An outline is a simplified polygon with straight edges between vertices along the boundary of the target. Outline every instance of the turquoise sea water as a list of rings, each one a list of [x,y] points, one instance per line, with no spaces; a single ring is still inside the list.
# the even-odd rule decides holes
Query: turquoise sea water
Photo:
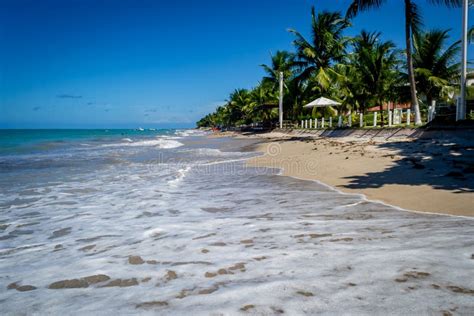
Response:
[[[149,129],[142,130],[134,129],[0,129],[0,155],[44,151],[52,148],[76,144],[81,141],[94,143],[119,141],[124,138],[128,138],[133,137],[142,139],[151,138],[158,135],[171,135],[176,130],[168,129],[151,130]]]

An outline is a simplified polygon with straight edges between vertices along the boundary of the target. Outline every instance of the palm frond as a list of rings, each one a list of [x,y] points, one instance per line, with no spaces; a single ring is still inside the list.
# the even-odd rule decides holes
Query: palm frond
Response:
[[[462,4],[462,0],[427,0],[432,4],[439,5],[443,5],[447,7],[460,7]]]
[[[420,32],[420,31],[423,26],[423,22],[421,12],[417,4],[412,1],[410,1],[409,8],[411,18],[409,22],[410,22],[410,26],[413,33],[417,33]]]
[[[376,9],[380,7],[385,1],[386,0],[354,0],[350,5],[346,13],[346,18],[350,19],[351,18],[355,17],[358,13],[362,11],[366,11],[373,8]]]

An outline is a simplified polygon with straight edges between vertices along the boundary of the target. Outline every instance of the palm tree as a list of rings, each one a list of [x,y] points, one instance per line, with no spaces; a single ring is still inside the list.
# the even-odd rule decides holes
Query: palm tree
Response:
[[[312,76],[315,76],[316,80],[324,90],[329,86],[330,78],[329,74],[331,65],[342,60],[345,55],[345,49],[348,41],[343,35],[343,31],[351,24],[338,12],[333,12],[323,11],[316,16],[314,7],[312,7],[311,14],[311,38],[309,42],[302,34],[295,30],[289,28],[289,32],[293,33],[296,38],[293,43],[297,50],[297,59],[295,63],[301,70],[300,78],[304,80],[308,79]]]
[[[372,105],[379,105],[380,107],[382,122],[383,126],[383,102],[390,100],[392,86],[398,77],[398,71],[397,67],[399,63],[398,52],[395,48],[394,43],[390,41],[384,42],[380,40],[380,33],[369,33],[363,30],[361,34],[354,39],[354,52],[351,57],[351,64],[357,77],[353,79],[356,82],[354,95],[365,98],[363,102],[367,102]]]
[[[412,34],[418,30],[421,24],[421,16],[419,12],[417,4],[412,0],[404,0],[405,8],[405,39],[406,45],[407,67],[410,86],[411,98],[412,106],[415,113],[415,124],[421,124],[421,119],[419,106],[418,102],[412,56],[412,45],[411,40]],[[356,16],[361,11],[365,11],[374,8],[378,8],[388,0],[353,0],[346,14],[346,18],[350,18]],[[459,6],[462,4],[462,0],[428,0],[429,3],[443,5],[450,7]]]
[[[262,64],[261,66],[264,70],[266,74],[263,78],[263,82],[268,82],[272,83],[275,91],[278,87],[280,72],[282,72],[285,79],[293,78],[294,60],[295,56],[291,53],[286,51],[277,51],[275,55],[271,55],[271,65]]]
[[[414,40],[413,62],[415,70],[415,78],[417,82],[418,89],[426,98],[428,105],[435,105],[436,99],[440,97],[443,92],[447,92],[454,89],[453,83],[459,80],[459,63],[455,63],[456,57],[460,49],[459,45],[461,41],[457,41],[445,49],[446,43],[449,37],[448,30],[443,31],[439,30],[432,30],[425,33],[414,33]]]
[[[229,101],[227,105],[227,108],[229,112],[229,117],[228,115],[229,120],[228,125],[235,125],[239,123],[244,117],[243,112],[244,107],[248,105],[250,101],[249,100],[250,92],[246,89],[237,89],[229,95]]]
[[[278,98],[276,93],[271,82],[266,82],[264,81],[257,86],[250,92],[249,97],[249,101],[248,105],[244,108],[244,112],[248,118],[252,122],[261,122],[265,125],[267,125],[272,121],[278,118],[278,108],[273,106],[277,104]]]
[[[274,94],[273,96],[275,97],[279,90],[280,73],[283,73],[284,83],[284,93],[285,99],[289,89],[292,85],[288,85],[295,77],[295,64],[294,62],[295,58],[295,54],[285,51],[277,51],[275,55],[271,55],[271,64],[269,65],[264,64],[260,65],[267,75],[263,77],[262,82],[256,89],[261,88],[266,88],[263,90],[271,90],[266,92]],[[292,113],[287,111],[283,111],[285,112],[285,116],[289,117]],[[261,119],[266,122],[270,120],[270,116],[266,116],[265,119]],[[265,113],[270,114],[266,110]]]

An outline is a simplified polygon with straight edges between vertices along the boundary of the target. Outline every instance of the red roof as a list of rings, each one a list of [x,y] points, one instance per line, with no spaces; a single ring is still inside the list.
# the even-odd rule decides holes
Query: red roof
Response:
[[[384,103],[383,106],[383,110],[385,110],[386,112],[388,104],[390,104],[390,110],[397,109],[402,109],[404,110],[409,109],[411,108],[411,104],[407,103],[399,104],[401,103]],[[370,112],[380,111],[380,106],[373,106],[375,107],[368,108],[367,111]]]

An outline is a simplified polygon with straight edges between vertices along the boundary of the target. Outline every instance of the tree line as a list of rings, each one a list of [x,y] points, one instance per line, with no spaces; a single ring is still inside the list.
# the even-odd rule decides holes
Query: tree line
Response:
[[[420,104],[423,111],[429,105],[434,105],[438,100],[451,101],[459,86],[460,65],[458,57],[460,49],[460,40],[450,43],[449,30],[434,29],[425,31],[417,4],[412,0],[403,0],[405,11],[405,33],[406,45],[405,49],[398,49],[393,42],[383,40],[380,32],[371,32],[364,30],[354,38],[343,34],[351,25],[351,19],[361,11],[379,7],[387,1],[380,0],[354,0],[344,16],[339,12],[324,11],[316,13],[314,6],[311,11],[311,28],[309,39],[295,29],[288,29],[294,36],[293,44],[295,52],[277,51],[271,58],[270,63],[261,65],[266,74],[253,89],[237,89],[232,92],[225,104],[217,107],[216,111],[205,116],[197,122],[197,127],[225,127],[245,125],[253,123],[269,125],[278,119],[279,77],[282,72],[284,80],[284,120],[296,121],[312,117],[317,118],[326,115],[333,115],[337,112],[357,111],[365,113],[368,108],[379,106],[381,111],[384,103],[390,102],[401,103],[411,103],[417,125],[421,123]],[[342,103],[339,107],[304,109],[304,105],[321,95]],[[430,3],[453,7],[461,5],[461,0],[429,0]]]

